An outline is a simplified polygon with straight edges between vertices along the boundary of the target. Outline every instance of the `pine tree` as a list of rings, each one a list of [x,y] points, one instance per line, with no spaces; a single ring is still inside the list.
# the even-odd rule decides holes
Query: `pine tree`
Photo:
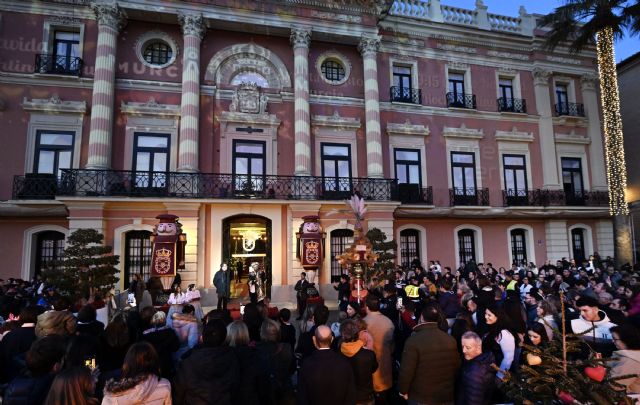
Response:
[[[377,254],[377,261],[374,265],[374,273],[378,276],[384,276],[390,272],[394,267],[395,252],[397,248],[397,243],[393,239],[388,241],[385,233],[377,228],[373,228],[368,231],[366,235],[372,245],[373,252]]]
[[[103,235],[94,229],[80,229],[73,232],[69,237],[61,259],[56,262],[53,267],[43,271],[44,281],[56,287],[61,294],[72,298],[87,297],[98,292],[105,293],[118,281],[118,270],[114,266],[119,263],[119,256],[112,254],[112,247],[103,245]]]
[[[518,373],[505,372],[505,383],[501,390],[517,404],[593,404],[602,405],[633,404],[626,396],[623,386],[616,381],[630,376],[611,377],[609,364],[611,359],[602,359],[591,350],[587,360],[574,359],[572,354],[581,352],[581,336],[590,333],[593,329],[588,330],[580,334],[567,334],[566,329],[564,305],[564,298],[561,293],[562,309],[562,330],[554,329],[554,338],[548,343],[543,346],[536,346],[524,345],[523,350],[526,361],[521,367]],[[592,368],[588,371],[592,376],[599,374],[603,377],[600,382],[588,376],[586,368]]]

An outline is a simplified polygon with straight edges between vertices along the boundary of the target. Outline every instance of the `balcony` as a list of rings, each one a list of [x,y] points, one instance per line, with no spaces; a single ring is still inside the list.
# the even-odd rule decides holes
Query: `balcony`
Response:
[[[526,114],[526,100],[522,99],[506,98],[497,98],[498,110],[500,112],[506,112],[519,113]]]
[[[163,172],[145,172],[104,170],[64,169],[59,179],[52,177],[41,178],[37,175],[14,176],[13,199],[51,199],[57,196],[92,197],[135,197],[241,199],[331,200],[344,199],[357,192],[367,200],[378,201],[389,201],[397,199],[397,189],[395,179],[345,178],[327,178],[312,176],[285,176],[267,175],[263,176],[193,173]]]
[[[425,188],[421,188],[419,184],[398,184],[398,199],[401,203],[406,204],[420,204],[433,205],[433,190],[431,186]]]
[[[481,189],[471,188],[455,188],[449,189],[450,201],[450,206],[490,206],[489,192],[488,188]]]
[[[390,100],[393,102],[399,102],[416,104],[420,105],[422,104],[421,91],[420,89],[415,89],[404,87],[400,87],[394,86],[390,88]]]
[[[450,92],[446,94],[447,106],[454,108],[475,109],[477,108],[476,101],[476,96],[472,94],[458,93],[454,93]]]
[[[540,189],[530,190],[520,190],[508,189],[503,191],[503,202],[504,206],[545,206],[609,206],[609,201],[608,192],[598,191],[567,193],[563,190],[544,190]]]
[[[555,104],[555,110],[556,116],[585,117],[584,105],[580,103],[572,103],[564,102]]]
[[[35,62],[35,73],[51,74],[70,75],[80,76],[83,65],[83,60],[78,57],[69,57],[64,55],[44,54],[37,54]]]

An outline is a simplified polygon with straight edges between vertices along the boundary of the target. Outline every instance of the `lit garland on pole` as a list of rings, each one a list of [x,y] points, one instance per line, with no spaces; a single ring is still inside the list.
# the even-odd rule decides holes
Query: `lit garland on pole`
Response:
[[[597,52],[603,113],[604,117],[605,151],[607,167],[606,175],[609,187],[610,214],[615,216],[629,214],[625,196],[627,181],[622,125],[620,109],[619,93],[617,83],[617,75],[614,50],[614,36],[611,28],[605,28],[597,34]]]

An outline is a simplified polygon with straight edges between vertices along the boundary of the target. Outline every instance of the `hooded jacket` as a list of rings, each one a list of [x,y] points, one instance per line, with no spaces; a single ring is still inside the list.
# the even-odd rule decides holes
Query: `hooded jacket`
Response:
[[[378,366],[375,354],[372,350],[365,349],[362,340],[357,340],[353,342],[343,342],[340,347],[340,351],[347,359],[351,365],[353,372],[356,389],[356,399],[358,403],[368,401],[372,399],[374,395],[372,374],[377,370]]]
[[[593,343],[594,348],[597,352],[602,353],[605,357],[609,357],[615,348],[613,341],[613,337],[610,329],[617,325],[610,321],[605,312],[600,310],[598,313],[600,321],[593,322],[585,320],[581,315],[576,319],[571,320],[570,324],[572,332],[575,334],[580,334],[594,327],[594,329],[580,337],[589,343]]]
[[[124,379],[116,381],[112,380],[108,382],[105,387],[105,394],[101,405],[169,405],[172,403],[171,394],[171,386],[168,380],[159,377],[155,375],[147,375],[129,379]]]
[[[611,376],[613,377],[632,374],[636,374],[640,375],[640,350],[618,350],[613,353],[612,361],[613,359],[615,361],[611,363]],[[640,394],[640,376],[637,376],[626,379],[618,380],[617,382],[626,386],[628,394]]]
[[[495,372],[491,366],[496,361],[492,352],[484,352],[469,361],[464,361],[457,384],[455,405],[487,405],[492,403],[491,399],[495,384]]]

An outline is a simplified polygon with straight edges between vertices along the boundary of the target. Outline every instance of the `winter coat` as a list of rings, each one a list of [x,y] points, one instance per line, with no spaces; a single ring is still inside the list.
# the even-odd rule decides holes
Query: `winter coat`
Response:
[[[204,346],[195,348],[187,358],[182,361],[174,380],[174,400],[177,405],[205,405],[209,404],[224,405],[230,405],[240,386],[240,367],[238,359],[232,348],[227,346],[213,347]]]
[[[256,343],[256,350],[258,361],[256,364],[259,370],[259,390],[262,394],[262,403],[274,405],[291,402],[294,398],[291,380],[291,376],[295,370],[294,356],[290,345],[286,343],[278,343],[266,341],[261,341]]]
[[[454,385],[460,362],[455,339],[439,329],[437,324],[432,322],[417,325],[414,329],[414,333],[405,343],[398,381],[398,391],[403,394],[409,394],[409,399],[421,403],[441,403],[454,402]]]
[[[47,374],[43,376],[34,378],[22,377],[16,378],[9,384],[4,393],[3,405],[40,405],[44,403],[49,391],[51,385],[55,376],[52,374]]]
[[[378,367],[374,351],[363,348],[363,342],[358,340],[353,342],[343,342],[340,347],[340,351],[349,361],[353,371],[356,390],[356,399],[358,403],[368,401],[372,399],[374,394],[372,375]]]
[[[7,333],[0,342],[0,357],[1,363],[0,367],[4,368],[4,376],[9,381],[17,376],[21,369],[20,365],[24,362],[24,354],[29,350],[31,345],[36,339],[34,326],[23,326]],[[20,356],[20,361],[16,358]],[[2,374],[1,369],[0,374]]]
[[[449,292],[440,293],[438,300],[439,305],[442,310],[447,318],[455,318],[460,310],[461,308],[459,300],[457,296],[454,292],[448,291]]]
[[[165,327],[149,329],[143,332],[142,340],[144,340],[152,344],[156,350],[160,359],[161,373],[162,377],[165,378],[170,379],[175,371],[173,361],[173,353],[177,351],[180,347],[180,343],[176,334],[171,328],[165,326]]]
[[[491,352],[482,353],[470,361],[464,361],[457,382],[456,397],[456,405],[487,405],[491,404],[492,394],[495,387],[495,372],[491,366],[495,362],[495,358]]]
[[[600,321],[594,322],[585,320],[581,315],[577,318],[570,321],[571,331],[575,334],[579,334],[592,328],[596,328],[580,337],[588,342],[592,346],[595,351],[601,353],[604,357],[609,357],[615,349],[615,346],[613,342],[613,337],[610,329],[616,325],[610,321],[608,317],[604,311],[598,311]]]
[[[155,375],[143,375],[131,379],[111,380],[106,383],[102,405],[172,405],[171,386],[168,380],[159,377]]]
[[[611,363],[611,377],[633,374],[637,374],[638,376],[616,381],[627,387],[627,394],[640,394],[640,350],[618,350],[613,353],[612,359],[615,361]]]
[[[260,375],[260,369],[255,366],[259,363],[257,353],[254,347],[244,345],[242,346],[234,347],[234,351],[238,359],[240,367],[240,380],[242,383],[242,388],[238,390],[237,396],[234,399],[234,403],[239,405],[248,404],[262,404],[261,399],[265,398],[266,394],[260,391],[261,386]]]
[[[229,298],[230,294],[229,271],[218,270],[214,277],[213,283],[217,290],[218,297],[224,297]]]
[[[75,335],[76,329],[76,318],[69,311],[48,311],[38,316],[35,332],[36,336],[39,338],[55,334],[63,336],[68,336]]]
[[[174,313],[173,316],[172,328],[176,334],[180,343],[180,347],[176,353],[176,357],[178,360],[183,353],[197,345],[199,336],[198,331],[198,324],[194,315]]]
[[[388,318],[379,312],[369,312],[364,320],[367,325],[367,330],[373,338],[373,347],[379,367],[373,375],[373,384],[375,392],[387,391],[392,385],[392,355],[394,348],[394,325]]]

